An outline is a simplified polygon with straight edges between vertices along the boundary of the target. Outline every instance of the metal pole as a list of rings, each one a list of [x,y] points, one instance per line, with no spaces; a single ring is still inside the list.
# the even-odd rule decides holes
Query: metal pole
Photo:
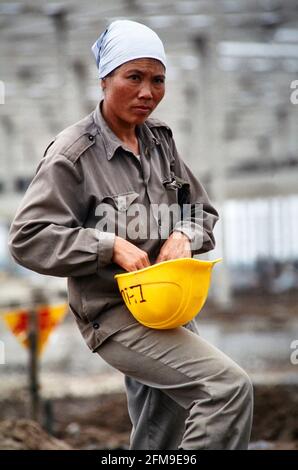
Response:
[[[33,306],[29,311],[28,337],[29,345],[29,379],[30,401],[30,414],[31,418],[35,421],[39,421],[39,410],[40,406],[39,387],[38,372],[39,367],[38,360],[38,323],[37,308]]]
[[[38,352],[39,332],[38,307],[41,305],[47,304],[47,299],[42,289],[38,287],[33,287],[31,294],[32,307],[29,310],[28,336],[29,346],[29,379],[30,401],[30,414],[32,419],[39,422],[41,418],[40,414],[41,410],[41,405],[39,381],[39,363]]]

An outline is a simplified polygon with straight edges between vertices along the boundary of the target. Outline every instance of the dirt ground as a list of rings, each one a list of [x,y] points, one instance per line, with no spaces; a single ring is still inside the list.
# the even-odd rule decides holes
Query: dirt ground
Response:
[[[55,437],[61,439],[74,449],[128,449],[130,425],[125,394],[121,393],[113,393],[85,398],[68,397],[52,400],[46,403],[47,412],[43,419],[43,427],[48,429]],[[298,386],[289,385],[285,386],[259,386],[255,388],[255,400],[254,419],[250,449],[293,449],[298,450]],[[1,405],[0,420],[18,418],[22,418],[26,415],[28,408],[25,402],[6,399]]]

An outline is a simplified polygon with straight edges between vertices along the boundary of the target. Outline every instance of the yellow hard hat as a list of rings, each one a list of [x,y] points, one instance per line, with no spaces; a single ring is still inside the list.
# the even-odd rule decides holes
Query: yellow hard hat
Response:
[[[211,273],[213,265],[223,259],[221,258],[211,261],[188,258],[180,258],[173,260],[165,261],[136,271],[115,275],[115,279],[117,279],[119,289],[127,307],[138,322],[148,327],[158,329],[169,329],[184,325],[195,317],[202,308],[207,298],[211,277]]]

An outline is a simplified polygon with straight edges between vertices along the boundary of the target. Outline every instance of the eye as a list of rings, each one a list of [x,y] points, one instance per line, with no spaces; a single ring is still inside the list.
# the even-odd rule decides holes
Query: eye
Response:
[[[165,78],[163,77],[156,77],[154,80],[155,83],[160,84],[164,84],[165,82]]]
[[[136,74],[133,74],[128,77],[128,78],[133,81],[137,81],[140,80],[140,76]]]

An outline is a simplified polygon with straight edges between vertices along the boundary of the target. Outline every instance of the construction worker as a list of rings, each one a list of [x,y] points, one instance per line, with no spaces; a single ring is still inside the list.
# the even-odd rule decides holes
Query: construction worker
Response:
[[[178,154],[171,130],[165,123],[149,117],[165,95],[166,59],[163,44],[154,31],[142,24],[126,20],[117,20],[109,25],[92,47],[99,73],[103,99],[92,113],[79,122],[64,130],[50,143],[12,223],[9,236],[10,253],[18,263],[40,274],[68,277],[69,306],[90,349],[125,375],[129,414],[132,422],[130,449],[247,449],[252,421],[252,385],[246,373],[233,361],[199,335],[194,321],[182,327],[165,330],[149,328],[139,323],[129,312],[122,299],[114,275],[141,269],[162,261],[191,257],[214,248],[213,228],[218,218],[217,212],[211,204],[205,190]],[[184,218],[183,207],[177,219],[169,218],[168,234],[164,238],[160,227],[165,216],[159,209],[174,205],[191,207]],[[141,217],[137,224],[131,210],[136,203]]]

